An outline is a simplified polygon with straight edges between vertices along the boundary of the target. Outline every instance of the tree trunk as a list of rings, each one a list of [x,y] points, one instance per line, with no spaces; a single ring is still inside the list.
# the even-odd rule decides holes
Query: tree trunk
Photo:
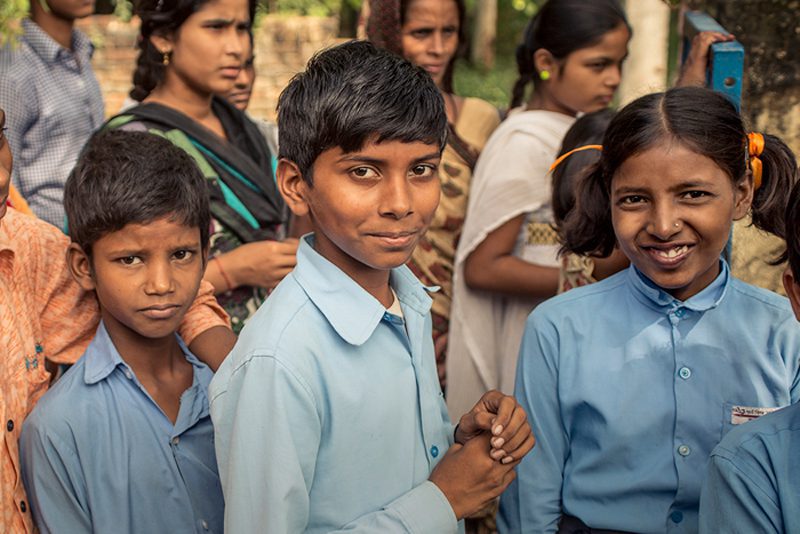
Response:
[[[752,130],[768,132],[782,138],[796,154],[800,152],[800,0],[689,0],[689,7],[706,11],[737,38],[745,46],[745,69],[743,83],[742,114]],[[765,262],[778,256],[783,249],[783,242],[746,225],[748,221],[737,223],[734,232],[733,268],[735,275],[749,282],[783,293],[780,273],[785,266],[771,267]]]
[[[495,43],[497,27],[497,0],[478,0],[475,5],[475,23],[472,41],[471,52],[471,61],[475,64],[487,69],[491,69],[494,65],[495,57]]]
[[[629,46],[629,56],[625,63],[624,74],[619,91],[621,105],[649,93],[664,90],[666,85],[669,39],[669,7],[661,0],[627,0],[626,11],[629,22],[633,29],[633,36]]]

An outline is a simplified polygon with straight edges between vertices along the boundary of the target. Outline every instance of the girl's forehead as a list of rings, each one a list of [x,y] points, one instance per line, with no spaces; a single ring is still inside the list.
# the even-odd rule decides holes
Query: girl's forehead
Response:
[[[662,141],[625,159],[612,175],[612,187],[641,187],[651,189],[668,189],[685,184],[721,185],[725,183],[731,183],[731,177],[715,161],[680,142]]]

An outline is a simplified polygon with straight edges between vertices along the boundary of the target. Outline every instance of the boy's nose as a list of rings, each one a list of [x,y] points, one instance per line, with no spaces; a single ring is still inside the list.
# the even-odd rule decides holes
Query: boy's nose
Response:
[[[410,185],[404,177],[401,179],[388,180],[381,199],[380,212],[384,215],[399,219],[409,215],[412,211],[412,203]]]
[[[171,268],[168,264],[157,264],[151,266],[148,272],[148,277],[145,289],[145,293],[153,295],[161,295],[169,293],[174,290],[174,279]]]

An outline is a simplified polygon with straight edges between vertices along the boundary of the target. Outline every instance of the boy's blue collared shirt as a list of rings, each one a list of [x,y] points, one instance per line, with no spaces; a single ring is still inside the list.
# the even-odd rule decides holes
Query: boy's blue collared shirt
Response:
[[[709,464],[708,476],[704,485],[700,505],[700,533],[738,532],[769,533],[789,533],[800,532],[800,404],[795,404],[787,408],[760,418],[731,431],[713,452]]]
[[[178,337],[181,348],[194,369],[193,384],[182,394],[179,414],[174,425],[154,402],[116,350],[102,322],[85,354],[42,398],[24,424],[20,450],[25,485],[37,524],[42,532],[155,532],[188,533],[222,532],[224,507],[214,451],[213,434],[208,406],[207,388],[212,376],[210,369],[196,359]]]
[[[732,416],[736,406],[767,408],[785,406],[799,399],[798,358],[800,351],[800,332],[786,299],[734,279],[723,261],[721,274],[705,289],[683,303],[656,286],[633,267],[599,283],[573,290],[540,305],[528,319],[517,372],[516,395],[532,422],[538,445],[518,467],[518,478],[501,498],[500,532],[555,532],[561,513],[576,516],[592,528],[640,532],[696,532],[699,493],[711,450],[732,427]]]
[[[217,449],[226,502],[226,532],[385,532],[444,533],[457,531],[456,518],[443,493],[426,479],[452,443],[452,432],[438,382],[431,338],[430,297],[405,266],[392,270],[390,282],[401,304],[404,319],[390,314],[375,298],[313,249],[313,236],[301,239],[295,270],[283,281],[245,327],[236,346],[214,377],[210,389],[212,416],[216,424]]]
[[[87,140],[104,122],[104,103],[100,86],[91,67],[91,60],[94,48],[89,37],[76,29],[72,31],[72,49],[62,47],[40,27],[30,19],[22,19],[22,34],[17,42],[8,44],[0,50],[0,106],[6,113],[7,137],[14,155],[13,182],[38,217],[59,228],[64,226],[63,188],[67,178]]]

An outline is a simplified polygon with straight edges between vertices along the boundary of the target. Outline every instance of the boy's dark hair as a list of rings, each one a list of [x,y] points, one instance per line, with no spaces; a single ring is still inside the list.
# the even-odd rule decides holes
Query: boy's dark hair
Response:
[[[786,251],[785,255],[796,282],[800,285],[800,183],[796,183],[791,192],[787,206],[785,215],[786,227]]]
[[[141,21],[137,44],[139,51],[136,68],[133,77],[133,88],[129,94],[131,98],[139,102],[143,101],[156,86],[163,81],[165,69],[163,61],[163,55],[150,41],[150,37],[154,35],[166,35],[175,31],[182,26],[185,21],[209,0],[134,0],[133,12]],[[255,15],[256,5],[255,0],[248,0],[248,8],[251,25]]]
[[[556,226],[560,226],[575,203],[575,190],[582,176],[586,174],[590,166],[598,161],[601,155],[599,150],[590,149],[573,153],[555,167],[552,173],[553,192],[552,197],[552,207],[554,219]],[[558,155],[560,156],[574,149],[588,145],[600,145],[608,125],[615,114],[614,110],[609,108],[584,115],[575,121],[565,135]]]
[[[433,143],[443,150],[447,134],[447,123],[442,96],[427,72],[403,59],[366,41],[351,41],[316,54],[309,62],[306,71],[295,76],[280,96],[278,106],[279,156],[295,162],[307,183],[313,184],[312,174],[314,162],[321,153],[337,146],[347,153],[359,150],[368,140]]]
[[[566,249],[578,254],[607,256],[613,249],[616,240],[611,219],[610,189],[612,178],[624,161],[661,143],[677,142],[696,153],[709,158],[737,184],[748,176],[748,139],[742,120],[734,105],[722,94],[700,87],[682,87],[641,97],[624,107],[612,120],[604,136],[602,157],[578,187],[576,205],[566,218],[562,232]],[[754,194],[752,205],[752,221],[755,226],[783,238],[785,234],[784,217],[787,197],[797,178],[797,168],[795,158],[790,149],[777,137],[764,134],[765,146],[760,158],[763,164],[762,184]]]
[[[202,247],[207,249],[210,226],[210,214],[207,186],[200,170],[188,154],[161,136],[146,133],[120,130],[104,130],[92,137],[84,148],[66,183],[64,197],[70,237],[90,256],[93,243],[107,234],[120,230],[129,224],[146,224],[165,217],[184,225],[199,228]]]
[[[533,57],[537,50],[544,49],[550,52],[556,59],[561,60],[577,50],[593,46],[599,42],[605,34],[615,29],[622,24],[632,33],[623,9],[617,0],[548,0],[537,12],[526,27],[522,42],[516,49],[516,58],[519,76],[512,90],[511,109],[522,104],[527,83],[539,84]]]

